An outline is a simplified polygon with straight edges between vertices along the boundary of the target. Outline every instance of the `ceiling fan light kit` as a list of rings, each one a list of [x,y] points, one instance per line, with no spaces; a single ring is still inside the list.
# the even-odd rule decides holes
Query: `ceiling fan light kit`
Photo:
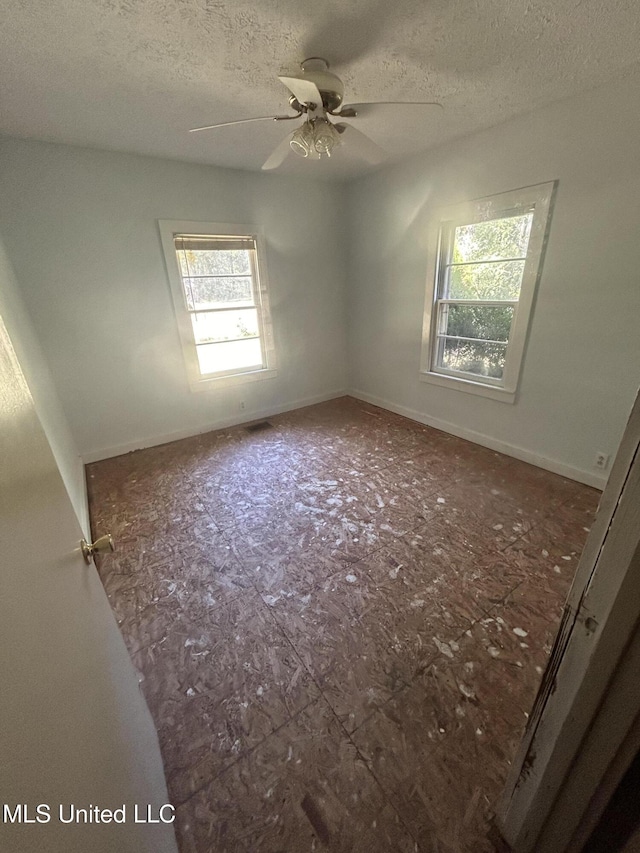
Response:
[[[264,170],[274,169],[281,165],[291,150],[302,158],[315,160],[331,156],[335,148],[343,144],[345,136],[350,149],[370,163],[380,163],[388,154],[367,136],[349,124],[331,122],[328,116],[350,119],[358,117],[358,107],[395,106],[442,106],[433,102],[371,102],[343,106],[344,85],[338,76],[329,71],[329,63],[321,57],[312,57],[300,63],[300,69],[291,74],[283,72],[278,78],[290,90],[289,106],[296,111],[294,115],[256,117],[195,128],[191,132],[212,129],[255,121],[271,120],[279,122],[305,117],[303,124],[281,142],[263,165]]]
[[[325,118],[310,118],[300,127],[293,132],[289,144],[292,151],[301,157],[305,158],[318,159],[323,156],[330,157],[335,147],[341,144],[340,134],[337,128]]]

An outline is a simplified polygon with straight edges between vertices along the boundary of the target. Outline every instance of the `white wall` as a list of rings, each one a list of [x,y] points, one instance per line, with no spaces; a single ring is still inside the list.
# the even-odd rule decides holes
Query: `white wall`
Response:
[[[346,388],[344,267],[342,261],[344,190],[338,185],[214,168],[159,159],[8,138],[0,143],[0,227],[31,317],[81,454],[87,459],[191,433],[333,395]],[[270,296],[278,363],[278,378],[194,394],[188,387],[157,225],[158,218],[254,224],[265,228]]]
[[[86,537],[89,533],[88,513],[83,465],[57,394],[54,382],[34,331],[3,244],[0,239],[0,314],[9,335],[34,401],[35,408],[52,451],[76,515]]]
[[[596,451],[614,454],[640,380],[640,239],[640,162],[636,152],[640,129],[640,74],[482,132],[343,186],[20,140],[0,140],[0,227],[31,317],[80,452],[85,460],[239,421],[337,394],[345,389],[416,418],[596,485],[604,481],[592,465]],[[549,242],[516,404],[511,405],[420,382],[418,372],[427,260],[425,242],[427,227],[439,206],[559,178]],[[217,391],[193,393],[188,388],[156,223],[158,219],[251,222],[265,227],[279,377]],[[348,299],[348,350],[345,316]]]
[[[516,119],[350,184],[351,244],[349,294],[350,385],[356,393],[402,412],[594,484],[601,482],[593,466],[595,452],[615,453],[640,380],[640,102],[639,75]],[[428,225],[437,207],[555,179],[560,181],[517,402],[512,405],[420,382],[418,376],[427,261],[425,239]]]

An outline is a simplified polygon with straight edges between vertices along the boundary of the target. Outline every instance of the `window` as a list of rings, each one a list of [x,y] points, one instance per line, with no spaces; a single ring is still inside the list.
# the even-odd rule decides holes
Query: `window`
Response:
[[[249,227],[183,222],[159,222],[167,266],[190,383],[195,390],[217,385],[275,376],[275,368],[265,275],[259,236]]]
[[[428,294],[424,322],[422,378],[428,381],[510,402],[514,401],[536,285],[539,275],[554,183],[547,183],[448,208],[440,218],[438,233],[433,238],[433,266],[430,276],[433,290]]]

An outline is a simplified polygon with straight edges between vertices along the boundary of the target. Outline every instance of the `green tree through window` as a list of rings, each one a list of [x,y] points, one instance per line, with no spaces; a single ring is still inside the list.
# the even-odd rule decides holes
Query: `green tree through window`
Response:
[[[532,212],[457,226],[450,232],[451,250],[442,270],[441,295],[447,302],[440,305],[438,357],[439,365],[451,370],[499,379],[503,376],[507,346],[521,284],[532,220]]]

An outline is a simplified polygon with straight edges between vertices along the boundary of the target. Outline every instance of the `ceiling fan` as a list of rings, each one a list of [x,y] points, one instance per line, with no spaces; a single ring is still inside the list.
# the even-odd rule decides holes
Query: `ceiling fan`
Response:
[[[294,115],[261,116],[194,128],[189,132],[196,132],[258,121],[286,121],[304,118],[303,123],[281,141],[262,166],[263,171],[278,168],[291,151],[304,158],[317,160],[325,156],[330,157],[335,148],[346,142],[354,152],[370,163],[375,164],[385,159],[388,154],[366,135],[349,123],[330,121],[329,116],[341,119],[354,119],[359,116],[370,115],[379,107],[392,106],[420,107],[443,106],[434,102],[371,102],[343,105],[344,85],[338,76],[329,71],[329,63],[321,57],[312,57],[300,63],[300,70],[291,74],[282,72],[278,79],[290,90],[289,105],[295,111]]]

